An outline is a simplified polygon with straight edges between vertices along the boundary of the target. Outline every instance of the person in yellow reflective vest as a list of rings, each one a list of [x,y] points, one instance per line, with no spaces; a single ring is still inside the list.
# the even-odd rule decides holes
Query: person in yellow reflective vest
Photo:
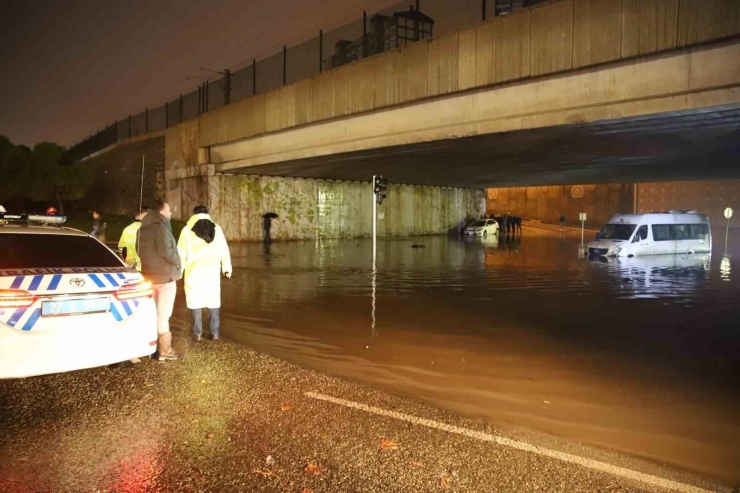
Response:
[[[141,262],[136,247],[137,234],[141,226],[141,222],[148,212],[148,207],[143,207],[141,212],[135,217],[135,222],[126,227],[122,232],[118,245],[119,249],[125,249],[124,256],[124,261],[129,265],[140,271],[141,269]]]
[[[193,215],[181,232],[178,243],[178,248],[182,263],[187,307],[191,310],[193,321],[193,335],[196,340],[202,340],[202,308],[208,308],[210,316],[210,335],[212,340],[218,340],[220,335],[220,309],[221,303],[220,290],[221,274],[223,273],[227,278],[231,277],[232,267],[229,249],[222,229],[213,222],[206,207],[201,205],[194,208]]]

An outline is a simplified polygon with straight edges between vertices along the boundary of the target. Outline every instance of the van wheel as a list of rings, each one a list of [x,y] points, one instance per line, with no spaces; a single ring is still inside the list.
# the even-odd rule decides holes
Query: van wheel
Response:
[[[628,253],[627,258],[634,258],[635,255],[633,254],[629,254]]]
[[[695,251],[691,250],[685,253],[688,255],[692,255],[695,253],[693,252]]]

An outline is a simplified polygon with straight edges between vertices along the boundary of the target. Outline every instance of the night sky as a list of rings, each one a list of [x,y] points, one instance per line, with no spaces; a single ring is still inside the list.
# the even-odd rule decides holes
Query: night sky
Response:
[[[0,133],[7,136],[15,143],[31,145],[41,141],[53,141],[69,146],[109,124],[165,102],[197,88],[199,82],[185,79],[207,75],[197,67],[202,66],[219,70],[246,66],[254,56],[258,60],[281,50],[283,44],[290,45],[317,35],[319,28],[331,29],[361,18],[363,9],[372,12],[393,4],[393,0],[240,0],[179,1],[145,0],[117,1],[57,0],[4,0],[0,25]]]

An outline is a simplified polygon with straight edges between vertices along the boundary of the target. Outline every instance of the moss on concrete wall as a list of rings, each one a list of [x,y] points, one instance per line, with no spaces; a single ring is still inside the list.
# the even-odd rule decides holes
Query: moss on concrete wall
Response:
[[[216,175],[209,177],[199,177],[177,180],[181,191],[193,189],[194,193],[181,193],[180,216],[184,216],[199,202],[203,202],[202,186],[207,182],[208,196],[207,203],[215,219],[223,228],[228,238],[233,241],[260,241],[263,237],[263,214],[274,211],[280,218],[273,221],[272,238],[278,240],[296,240],[322,238],[352,238],[369,236],[372,231],[372,193],[370,183],[236,175]],[[454,231],[465,218],[479,217],[484,211],[484,190],[477,190],[391,185],[386,201],[379,207],[378,234],[387,237],[442,234]]]

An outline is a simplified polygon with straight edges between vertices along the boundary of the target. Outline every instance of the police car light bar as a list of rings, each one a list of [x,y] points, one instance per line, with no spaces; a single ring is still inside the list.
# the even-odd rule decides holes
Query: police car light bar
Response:
[[[0,212],[0,219],[9,222],[23,222],[27,223],[31,222],[35,223],[56,224],[62,224],[66,222],[66,216],[56,215],[47,215],[25,214],[16,214]]]

